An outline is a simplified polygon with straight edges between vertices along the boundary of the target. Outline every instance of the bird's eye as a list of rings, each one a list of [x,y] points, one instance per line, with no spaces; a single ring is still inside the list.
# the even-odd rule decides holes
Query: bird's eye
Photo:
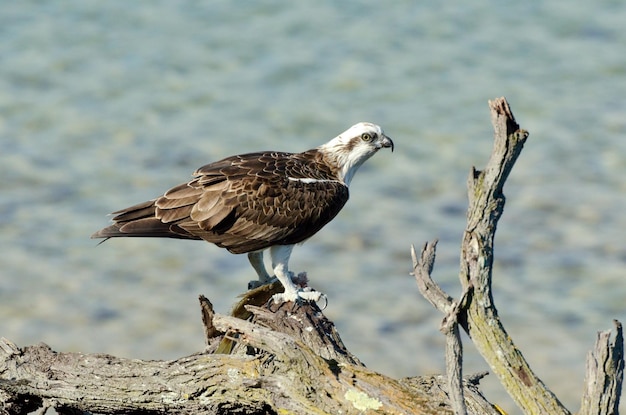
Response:
[[[363,133],[361,136],[362,140],[366,142],[368,142],[372,141],[373,137],[372,134],[368,133]]]

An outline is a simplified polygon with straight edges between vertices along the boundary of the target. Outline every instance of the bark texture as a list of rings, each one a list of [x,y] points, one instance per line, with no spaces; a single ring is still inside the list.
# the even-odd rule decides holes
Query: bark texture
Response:
[[[203,308],[211,322],[212,336],[206,351],[171,361],[148,361],[119,358],[103,354],[57,353],[44,344],[20,348],[6,339],[0,340],[0,388],[3,401],[2,414],[19,414],[50,406],[60,413],[149,414],[340,414],[378,413],[383,414],[439,414],[452,413],[448,404],[446,384],[442,377],[435,376],[396,380],[367,369],[344,346],[332,323],[326,319],[315,303],[295,307],[290,304],[268,308],[245,306],[253,316],[251,322],[230,316],[214,315],[206,299],[202,298]],[[464,382],[470,407],[481,408],[478,413],[495,413],[490,405],[481,395],[474,380]],[[222,342],[234,342],[229,354],[216,353]]]
[[[585,385],[581,406],[580,415],[605,415],[618,414],[622,387],[624,364],[624,350],[622,324],[615,320],[615,337],[610,330],[599,332],[594,349],[589,352],[587,359]]]

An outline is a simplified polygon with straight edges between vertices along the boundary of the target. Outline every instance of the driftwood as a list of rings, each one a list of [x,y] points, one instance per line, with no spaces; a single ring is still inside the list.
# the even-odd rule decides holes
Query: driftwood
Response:
[[[0,341],[0,388],[4,394],[4,414],[18,414],[52,406],[60,413],[95,412],[99,413],[184,414],[276,414],[280,413],[313,414],[365,413],[428,414],[452,413],[447,403],[445,382],[442,377],[434,376],[396,380],[369,370],[345,348],[333,325],[315,304],[296,306],[289,304],[264,308],[249,305],[244,308],[252,315],[252,322],[235,317],[214,314],[208,299],[200,297],[206,328],[208,347],[204,352],[172,361],[148,361],[124,359],[102,354],[58,353],[43,344],[20,349],[5,338]],[[464,381],[468,403],[478,413],[495,413],[477,389],[478,377]],[[215,353],[227,343],[228,354]]]
[[[490,103],[495,133],[494,152],[483,171],[472,170],[468,181],[469,193],[468,224],[462,241],[460,278],[463,289],[462,298],[455,300],[438,287],[431,277],[435,259],[436,242],[425,244],[420,254],[412,249],[414,272],[420,291],[445,317],[440,329],[446,336],[447,375],[394,379],[367,369],[344,345],[334,326],[313,303],[262,306],[279,288],[277,284],[260,287],[247,293],[230,316],[215,314],[209,301],[201,295],[200,302],[207,346],[202,352],[171,361],[151,361],[124,359],[102,354],[58,353],[43,344],[19,348],[8,339],[0,339],[0,414],[44,413],[52,407],[59,413],[148,414],[359,414],[363,413],[398,414],[499,414],[498,409],[485,400],[477,385],[483,374],[462,378],[462,346],[459,335],[459,327],[468,333],[473,342],[519,407],[527,414],[569,414],[567,410],[534,374],[506,332],[498,317],[491,291],[494,234],[504,206],[503,186],[529,134],[516,124],[507,102],[502,98]],[[595,349],[588,355],[586,384],[580,414],[617,414],[624,368],[622,327],[616,321],[616,335],[612,337],[610,331],[599,333]]]

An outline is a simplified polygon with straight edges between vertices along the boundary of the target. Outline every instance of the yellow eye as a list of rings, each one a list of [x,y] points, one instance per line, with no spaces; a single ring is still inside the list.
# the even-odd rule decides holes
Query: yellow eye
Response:
[[[372,134],[368,133],[363,133],[361,136],[362,140],[366,142],[368,142],[372,141],[373,137]]]

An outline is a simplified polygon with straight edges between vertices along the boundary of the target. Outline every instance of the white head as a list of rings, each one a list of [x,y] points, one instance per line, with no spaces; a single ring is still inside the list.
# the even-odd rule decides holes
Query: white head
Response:
[[[330,162],[338,168],[338,177],[347,185],[349,185],[354,174],[359,167],[369,158],[382,148],[390,148],[393,152],[394,146],[393,141],[389,137],[385,135],[381,127],[375,124],[367,122],[362,122],[354,125],[327,143],[318,148]]]

